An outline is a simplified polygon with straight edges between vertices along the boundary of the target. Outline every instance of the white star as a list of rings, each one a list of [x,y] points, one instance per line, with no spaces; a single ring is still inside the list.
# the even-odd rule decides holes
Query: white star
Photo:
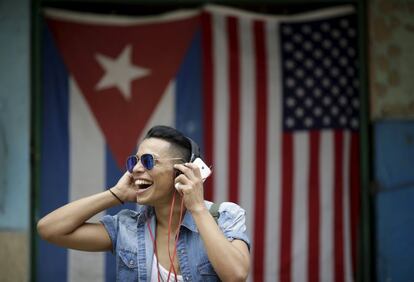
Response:
[[[304,56],[302,52],[301,51],[297,51],[294,53],[294,57],[299,61],[302,60]]]
[[[301,29],[304,34],[308,34],[311,33],[312,30],[310,26],[306,25],[303,25]]]
[[[354,128],[357,128],[359,124],[358,120],[354,118],[353,118],[351,122],[351,126]]]
[[[312,99],[308,97],[308,99],[307,97],[304,103],[306,104],[304,105],[308,107],[308,108],[312,106],[313,104],[313,100]]]
[[[320,107],[315,107],[314,110],[315,117],[316,116],[318,117],[322,115],[322,109]]]
[[[308,128],[312,126],[313,124],[313,120],[311,118],[307,117],[304,122],[306,127],[308,127]]]
[[[299,97],[299,98],[304,96],[305,94],[305,92],[303,88],[300,87],[296,89],[295,92],[297,97]]]
[[[325,126],[331,125],[330,124],[331,120],[329,116],[324,116],[322,121]]]
[[[293,107],[294,105],[295,107],[296,102],[294,98],[290,97],[288,99],[287,97],[286,103],[289,108]]]
[[[312,34],[312,38],[314,41],[319,42],[321,40],[322,36],[319,32],[316,32]]]
[[[300,118],[303,117],[304,114],[304,110],[302,108],[298,107],[297,109],[296,107],[295,113],[296,117]]]
[[[290,42],[286,42],[284,45],[284,47],[285,51],[290,52],[294,49],[294,47],[292,43]]]
[[[313,49],[313,45],[312,42],[308,41],[304,41],[306,42],[303,44],[305,50],[309,51]]]
[[[295,120],[292,118],[290,117],[286,119],[286,125],[287,127],[292,128],[295,124]]]
[[[132,45],[127,45],[119,55],[117,58],[111,58],[101,54],[96,54],[95,57],[105,71],[105,73],[95,87],[96,90],[100,90],[105,89],[112,87],[117,87],[120,91],[126,100],[130,99],[132,95],[131,90],[131,84],[133,80],[147,76],[150,74],[150,70],[143,68],[137,66],[132,63]]]

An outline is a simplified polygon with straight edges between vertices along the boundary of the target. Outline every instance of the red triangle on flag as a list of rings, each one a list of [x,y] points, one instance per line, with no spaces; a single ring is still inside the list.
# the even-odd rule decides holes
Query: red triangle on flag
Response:
[[[199,16],[195,15],[187,18],[155,23],[124,25],[115,25],[98,23],[69,21],[65,19],[49,18],[47,22],[54,36],[56,43],[70,74],[78,85],[96,119],[119,166],[123,167],[125,158],[134,150],[137,140],[169,83],[175,76],[184,56],[199,25]]]

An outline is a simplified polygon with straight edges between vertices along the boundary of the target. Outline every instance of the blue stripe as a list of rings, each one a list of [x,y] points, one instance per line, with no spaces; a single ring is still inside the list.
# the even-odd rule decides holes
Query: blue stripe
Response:
[[[106,187],[109,188],[114,186],[118,181],[125,171],[125,168],[119,168],[113,155],[108,146],[106,146],[106,150],[105,154],[106,158]],[[111,252],[107,252],[105,258],[105,281],[109,282],[116,280],[116,257]],[[128,203],[124,205],[119,205],[112,208],[106,210],[106,214],[114,215],[123,209],[131,209],[136,210],[136,205],[132,203]]]
[[[198,143],[202,152],[203,152],[203,119],[202,96],[202,76],[201,33],[200,31],[196,32],[188,51],[179,70],[176,80],[176,99],[175,103],[176,113],[176,128],[178,129]]]
[[[117,181],[121,176],[120,170],[116,164],[116,162],[110,151],[109,147],[107,145],[105,154],[106,156],[106,187],[111,187],[115,185]],[[105,258],[105,281],[109,282],[116,280],[116,262],[114,254],[107,252]],[[116,206],[105,211],[108,214],[114,215],[121,210],[121,206]]]
[[[39,216],[42,217],[48,213],[68,202],[69,168],[69,140],[68,117],[69,108],[68,83],[68,74],[65,68],[62,60],[53,41],[50,31],[45,27],[43,34],[43,87],[41,145],[40,199],[39,208]],[[36,262],[37,266],[37,281],[67,281],[67,250],[52,245],[42,240],[38,240],[38,253]]]

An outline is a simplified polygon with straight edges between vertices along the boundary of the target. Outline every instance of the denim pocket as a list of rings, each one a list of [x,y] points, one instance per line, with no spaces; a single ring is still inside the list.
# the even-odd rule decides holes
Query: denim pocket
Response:
[[[136,268],[137,268],[137,253],[126,250],[120,250],[119,252],[119,256],[121,260],[126,267],[131,269]]]
[[[124,250],[120,249],[118,253],[118,258],[117,277],[116,281],[122,282],[127,281],[138,281],[138,270],[137,253],[132,251]]]

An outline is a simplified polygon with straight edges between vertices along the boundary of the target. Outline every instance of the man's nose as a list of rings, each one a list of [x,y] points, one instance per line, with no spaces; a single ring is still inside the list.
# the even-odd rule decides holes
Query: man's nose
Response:
[[[133,172],[140,173],[140,172],[144,172],[145,170],[145,169],[140,159],[138,159],[136,164],[133,168]]]

